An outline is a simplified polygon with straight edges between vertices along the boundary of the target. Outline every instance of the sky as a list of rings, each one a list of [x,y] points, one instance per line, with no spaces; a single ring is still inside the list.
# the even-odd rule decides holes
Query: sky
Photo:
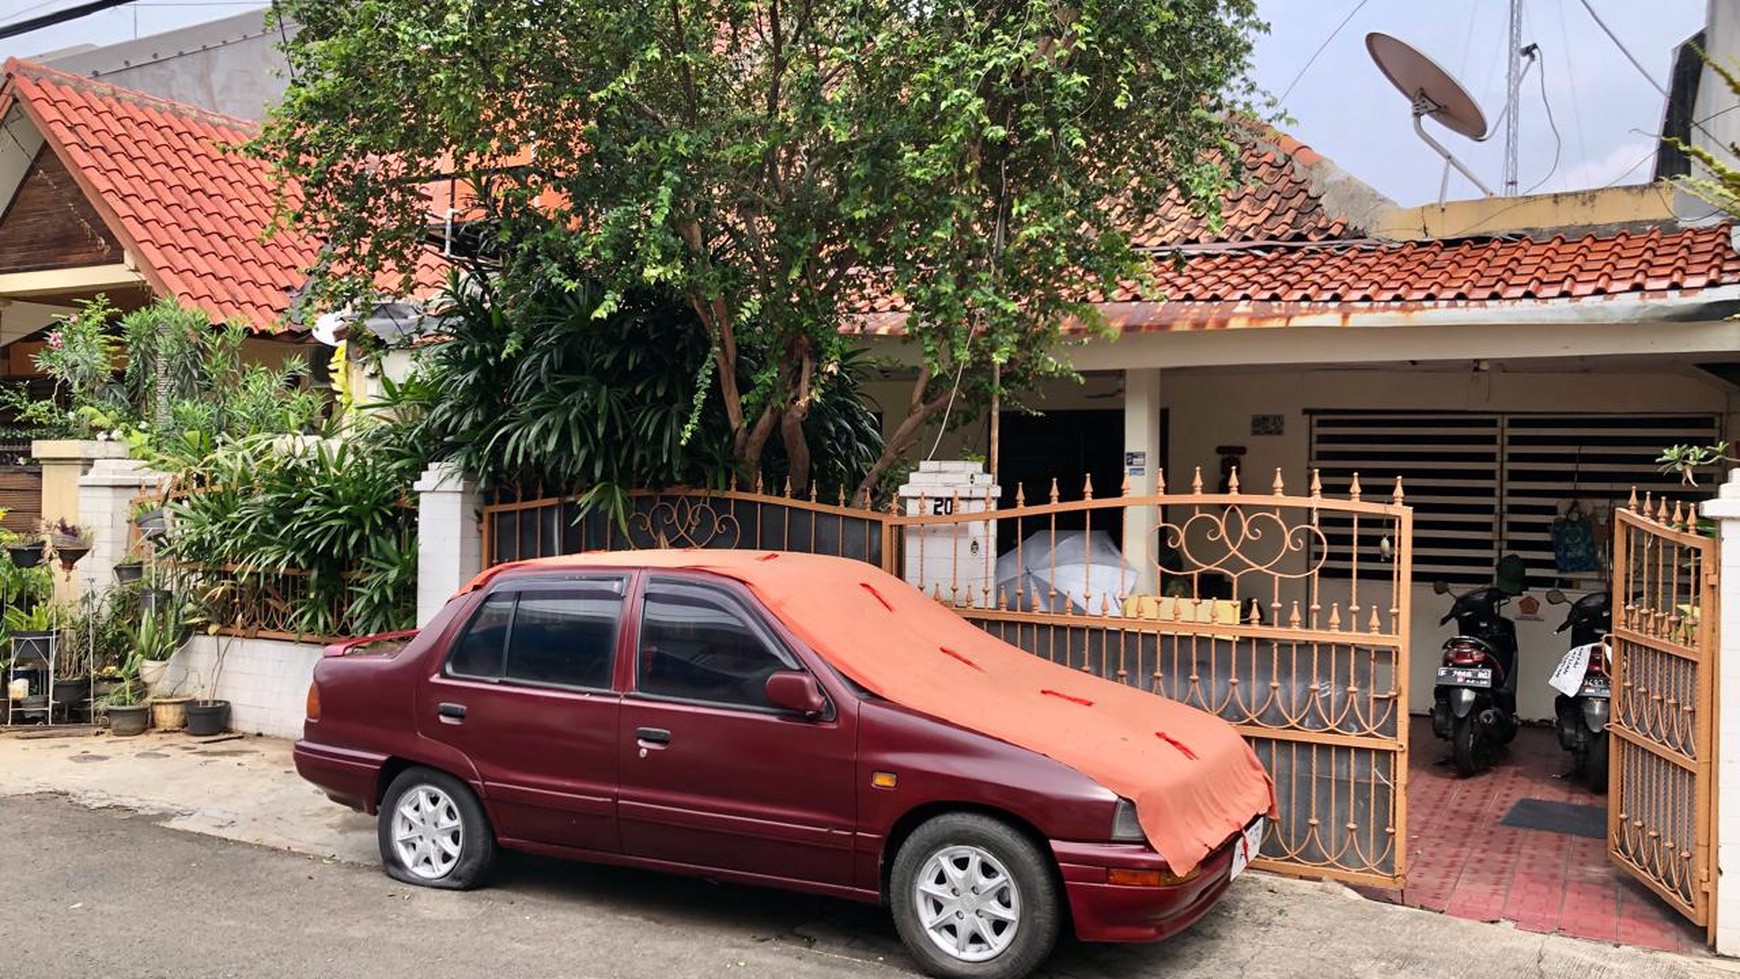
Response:
[[[1283,128],[1399,203],[1411,205],[1437,199],[1442,166],[1438,156],[1413,135],[1407,101],[1380,75],[1365,51],[1364,36],[1371,31],[1389,32],[1419,48],[1462,82],[1494,123],[1504,102],[1507,0],[1258,0],[1259,12],[1272,26],[1254,49],[1254,80],[1282,102]],[[1524,0],[1524,43],[1537,43],[1543,56],[1526,82],[1520,110],[1519,184],[1543,192],[1650,180],[1656,134],[1660,129],[1663,98],[1599,29],[1581,0]],[[0,56],[28,56],[80,43],[111,43],[258,8],[260,0],[141,0],[132,4],[28,35],[0,40]],[[1656,80],[1665,87],[1673,49],[1703,25],[1707,0],[1587,0]],[[1481,145],[1440,131],[1440,139],[1491,186],[1499,187],[1503,166],[1503,132]],[[0,24],[75,5],[80,0],[0,0]],[[1452,176],[1450,198],[1478,196],[1478,191],[1459,176]]]

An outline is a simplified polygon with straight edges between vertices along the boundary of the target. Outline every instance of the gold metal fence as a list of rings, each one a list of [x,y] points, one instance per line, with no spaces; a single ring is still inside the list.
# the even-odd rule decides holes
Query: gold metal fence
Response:
[[[1641,505],[1634,494],[1627,507],[1616,512],[1614,562],[1614,670],[1609,730],[1612,736],[1608,836],[1611,857],[1694,923],[1714,929],[1714,749],[1718,542],[1699,533],[1695,509],[1646,497]]]
[[[676,489],[635,494],[625,527],[601,513],[584,514],[570,497],[492,504],[482,510],[485,563],[600,549],[694,546],[788,549],[856,558],[899,575],[998,637],[1048,659],[1197,706],[1229,720],[1248,739],[1276,782],[1281,817],[1266,839],[1260,866],[1397,888],[1405,878],[1405,802],[1412,517],[1398,480],[1380,500],[1364,500],[1357,476],[1339,497],[1326,493],[1314,475],[1306,496],[1287,495],[1278,471],[1266,492],[1243,493],[1235,473],[1225,493],[1205,493],[1199,471],[1185,492],[1149,494],[1097,498],[1084,480],[1084,499],[1064,502],[1054,482],[1047,499],[1031,504],[1019,488],[1010,507],[983,493],[907,497],[884,510],[755,492]]]

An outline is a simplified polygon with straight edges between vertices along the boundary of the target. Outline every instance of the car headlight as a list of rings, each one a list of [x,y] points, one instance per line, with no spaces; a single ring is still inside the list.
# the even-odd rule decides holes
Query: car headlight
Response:
[[[1111,836],[1112,840],[1118,842],[1146,842],[1146,838],[1137,818],[1136,807],[1131,800],[1120,798],[1115,806]]]

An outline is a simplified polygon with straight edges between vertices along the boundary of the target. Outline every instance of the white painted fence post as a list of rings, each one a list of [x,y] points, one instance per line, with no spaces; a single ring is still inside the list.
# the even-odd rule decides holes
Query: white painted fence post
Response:
[[[1725,956],[1740,955],[1740,470],[1733,470],[1715,498],[1700,505],[1703,517],[1718,521],[1720,542],[1718,651],[1715,666],[1719,709],[1715,738],[1717,758],[1714,789],[1717,844],[1714,907],[1717,920],[1716,951]],[[1738,883],[1723,889],[1719,880],[1732,876]]]
[[[919,589],[949,604],[989,608],[995,605],[996,520],[907,526],[903,528],[904,579]],[[976,513],[996,509],[1001,490],[979,463],[967,461],[924,461],[897,492],[906,515],[919,515],[921,506],[926,515],[940,515],[953,512]]]
[[[455,463],[437,462],[428,467],[414,486],[419,502],[417,623],[421,626],[431,620],[457,590],[482,570],[482,542],[478,518],[481,508],[481,499],[474,481],[467,478]]]

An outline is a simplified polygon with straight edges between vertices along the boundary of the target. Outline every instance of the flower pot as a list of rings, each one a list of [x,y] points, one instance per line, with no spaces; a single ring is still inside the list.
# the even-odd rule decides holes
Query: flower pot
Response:
[[[116,582],[123,585],[139,581],[143,574],[143,566],[141,562],[124,562],[114,566],[113,571]]]
[[[134,736],[142,734],[149,726],[152,712],[149,704],[126,706],[109,706],[106,711],[110,734],[117,736]]]
[[[147,688],[153,688],[163,681],[169,665],[169,660],[140,660],[139,678]]]
[[[19,568],[30,568],[35,567],[41,563],[43,557],[44,545],[39,543],[8,546],[6,549],[13,564]]]
[[[76,563],[89,553],[91,547],[86,544],[69,543],[64,545],[58,543],[54,549],[54,553],[63,571],[68,572],[72,571]]]
[[[75,704],[84,702],[90,697],[92,689],[89,676],[54,680],[53,688],[53,699],[58,704]]]
[[[162,532],[166,527],[163,511],[159,506],[139,512],[134,518],[134,524],[143,534],[150,535]]]
[[[153,698],[149,703],[152,726],[158,730],[167,731],[182,730],[187,724],[187,708],[192,698],[180,697],[171,698]]]
[[[209,736],[222,733],[229,728],[230,704],[227,700],[213,700],[211,701],[196,701],[188,704],[185,709],[186,733],[192,736]]]

